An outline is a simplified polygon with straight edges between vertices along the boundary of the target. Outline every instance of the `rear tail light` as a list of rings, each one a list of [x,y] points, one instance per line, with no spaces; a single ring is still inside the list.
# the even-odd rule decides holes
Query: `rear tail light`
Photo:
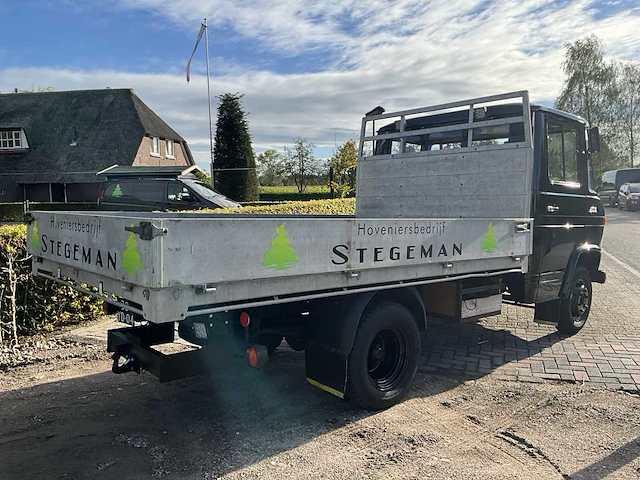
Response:
[[[241,326],[245,328],[249,326],[251,320],[249,314],[246,312],[241,312],[239,319]]]
[[[258,359],[258,354],[256,348],[252,346],[252,347],[248,348],[246,352],[246,357],[249,364],[252,368],[253,368],[257,367],[259,358]]]
[[[262,345],[254,345],[246,349],[245,353],[245,357],[247,361],[249,366],[253,368],[259,368],[265,365],[268,360],[268,351],[266,346]]]

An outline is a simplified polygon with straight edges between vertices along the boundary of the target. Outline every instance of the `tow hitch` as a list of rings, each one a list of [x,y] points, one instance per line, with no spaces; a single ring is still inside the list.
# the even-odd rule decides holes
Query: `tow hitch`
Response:
[[[171,343],[174,339],[174,323],[165,324],[155,324],[110,330],[108,334],[107,350],[113,353],[113,360],[112,371],[117,374],[133,371],[139,373],[143,370],[151,373],[158,377],[161,383],[206,373],[208,364],[207,360],[206,349],[200,348],[173,354],[164,354],[151,346]],[[120,363],[124,357],[124,363]]]
[[[134,371],[139,374],[141,369],[139,359],[135,356],[131,354],[126,352],[126,348],[122,345],[118,345],[116,348],[116,352],[112,355],[113,363],[112,368],[112,372],[116,374],[120,374],[129,372]],[[124,356],[125,360],[120,366],[119,362]]]

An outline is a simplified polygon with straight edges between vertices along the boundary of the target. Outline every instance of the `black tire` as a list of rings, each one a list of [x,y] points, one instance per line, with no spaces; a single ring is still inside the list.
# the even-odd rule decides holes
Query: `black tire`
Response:
[[[269,354],[273,352],[278,348],[282,341],[283,337],[282,335],[266,333],[259,333],[256,339],[256,343],[262,345],[266,346]]]
[[[399,402],[409,390],[417,371],[421,348],[420,332],[413,316],[407,308],[397,303],[389,302],[377,302],[369,307],[361,319],[348,360],[347,381],[347,398],[361,407],[370,410],[378,410],[388,408]]]
[[[586,323],[590,311],[592,296],[592,287],[591,278],[588,270],[583,266],[578,266],[575,271],[571,284],[571,289],[569,297],[561,300],[560,307],[560,313],[557,328],[560,332],[574,334],[580,331]]]
[[[295,351],[303,351],[305,348],[305,342],[304,337],[297,337],[285,336],[285,338],[290,347]]]

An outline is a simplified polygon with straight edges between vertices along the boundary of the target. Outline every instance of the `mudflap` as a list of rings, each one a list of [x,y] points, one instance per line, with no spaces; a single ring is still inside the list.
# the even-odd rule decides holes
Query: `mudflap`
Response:
[[[340,298],[321,299],[313,303],[306,327],[305,338],[305,352],[306,374],[308,382],[317,387],[344,400],[346,392],[348,355],[351,350],[360,317],[369,302],[375,293],[363,293]]]
[[[346,398],[345,397],[347,374],[347,353],[312,341],[307,340],[305,353],[305,357],[307,381],[311,384],[342,399]]]
[[[559,298],[554,300],[541,303],[535,304],[534,320],[536,323],[557,325],[559,321],[560,309],[561,300]]]
[[[113,364],[112,369],[113,373],[123,373],[133,371],[139,373],[144,370],[154,374],[162,383],[205,373],[207,364],[204,349],[198,349],[167,355],[150,347],[154,345],[170,343],[174,340],[174,326],[172,322],[168,324],[152,324],[134,327],[116,329],[108,331],[107,351],[112,352]],[[120,364],[120,359],[124,359],[124,363]]]

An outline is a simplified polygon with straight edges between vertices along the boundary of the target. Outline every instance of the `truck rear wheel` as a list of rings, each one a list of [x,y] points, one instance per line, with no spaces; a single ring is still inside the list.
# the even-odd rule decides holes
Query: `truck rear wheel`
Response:
[[[576,268],[572,281],[571,291],[569,297],[562,299],[560,305],[560,312],[557,329],[563,333],[574,334],[581,330],[587,320],[590,310],[592,295],[592,287],[591,278],[589,272],[584,266],[581,265]]]
[[[368,309],[361,319],[348,360],[347,385],[347,396],[352,401],[365,409],[376,410],[387,408],[397,403],[403,398],[410,388],[416,373],[419,361],[421,345],[420,332],[411,312],[405,306],[391,302],[378,302]]]

